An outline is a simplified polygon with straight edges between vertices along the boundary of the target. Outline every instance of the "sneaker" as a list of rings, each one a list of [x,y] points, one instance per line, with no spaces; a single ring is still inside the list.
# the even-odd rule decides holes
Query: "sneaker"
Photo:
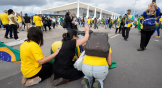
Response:
[[[140,48],[138,49],[136,50],[138,51],[144,51],[144,49]]]
[[[99,81],[95,81],[93,85],[94,88],[101,88],[100,82]]]
[[[35,77],[35,78],[27,80],[25,84],[26,88],[28,86],[31,86],[37,84],[41,81],[41,78],[39,77]]]
[[[83,79],[81,82],[81,83],[83,86],[83,88],[89,88],[89,84],[88,79],[84,78]]]
[[[4,37],[4,38],[9,39],[8,37]]]
[[[52,82],[53,87],[54,86],[56,86],[68,83],[70,81],[68,79],[60,78],[57,79]]]

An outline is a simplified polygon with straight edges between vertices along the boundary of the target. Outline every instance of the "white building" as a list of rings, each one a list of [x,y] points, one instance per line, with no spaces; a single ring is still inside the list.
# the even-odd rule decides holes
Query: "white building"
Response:
[[[40,11],[49,12],[54,12],[55,15],[65,15],[67,10],[68,10],[72,13],[76,14],[77,17],[82,17],[80,18],[84,17],[89,18],[87,17],[94,18],[100,18],[98,19],[106,18],[106,19],[110,17],[113,19],[115,19],[121,15],[110,11],[109,11],[93,6],[85,4],[86,3],[78,2],[73,2],[75,3],[67,4],[62,6],[46,9],[39,11],[42,12]]]

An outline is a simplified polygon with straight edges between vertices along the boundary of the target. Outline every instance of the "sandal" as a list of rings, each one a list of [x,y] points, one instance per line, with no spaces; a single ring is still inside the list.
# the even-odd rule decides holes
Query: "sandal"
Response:
[[[40,77],[36,77],[32,79],[29,79],[26,81],[25,86],[31,86],[37,84],[41,81],[41,78]]]
[[[83,86],[83,88],[89,88],[89,84],[88,79],[84,78],[83,79],[81,82],[81,83]]]

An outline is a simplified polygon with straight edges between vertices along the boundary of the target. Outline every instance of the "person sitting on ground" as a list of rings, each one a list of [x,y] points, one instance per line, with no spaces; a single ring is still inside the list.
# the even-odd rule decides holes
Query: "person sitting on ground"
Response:
[[[92,56],[87,55],[85,56],[82,64],[83,64],[82,67],[82,71],[84,74],[85,75],[82,81],[81,82],[82,86],[83,84],[83,88],[92,88],[93,78],[95,78],[95,81],[93,85],[94,88],[103,88],[103,81],[106,77],[108,75],[108,71],[109,67],[112,63],[112,54],[111,54],[112,52],[110,47],[108,57],[106,58],[102,57]]]
[[[60,51],[56,57],[55,56],[55,61],[53,65],[53,73],[54,73],[51,77],[52,84],[53,86],[57,86],[63,84],[68,83],[68,82],[76,80],[82,77],[83,75],[84,74],[80,71],[79,71],[73,67],[74,62],[72,60],[75,55],[76,57],[75,53],[75,49],[77,45],[78,46],[82,45],[88,41],[89,35],[89,28],[87,24],[84,29],[85,30],[85,34],[84,38],[80,39],[78,39],[78,35],[77,30],[73,29],[68,31],[68,32],[63,34],[63,36],[62,43],[63,41],[62,47]]]
[[[28,39],[20,46],[20,50],[21,66],[21,71],[23,75],[22,82],[22,84],[25,84],[25,86],[31,86],[35,84],[37,84],[48,78],[52,75],[52,66],[50,63],[46,63],[48,62],[54,58],[58,53],[61,47],[58,48],[58,50],[56,50],[56,52],[49,56],[45,57],[44,58],[43,53],[40,47],[41,46],[43,45],[43,33],[40,28],[35,27],[31,27],[28,32],[27,37]]]

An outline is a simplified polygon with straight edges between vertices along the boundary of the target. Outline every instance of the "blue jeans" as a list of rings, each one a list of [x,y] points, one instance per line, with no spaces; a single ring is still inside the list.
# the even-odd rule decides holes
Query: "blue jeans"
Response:
[[[71,30],[71,28],[69,27],[67,27],[67,30]]]
[[[105,29],[108,28],[108,24],[105,24]]]
[[[115,30],[116,28],[117,22],[116,24],[115,22]]]
[[[6,25],[2,25],[5,26],[3,27],[7,29],[6,30],[5,37],[8,37],[8,33],[10,32],[10,37],[12,37],[12,30],[8,24]]]
[[[83,22],[83,27],[85,27],[85,22]]]
[[[157,36],[160,36],[160,27],[158,27],[158,29],[154,30],[153,34],[152,35],[154,34],[156,30],[157,30]]]
[[[101,88],[103,88],[103,81],[106,77],[108,74],[108,67],[106,66],[95,66],[84,64],[82,66],[82,71],[84,74],[85,75],[84,78],[88,79],[89,83],[89,87],[92,88],[91,86],[93,82],[93,76],[95,79],[95,81],[99,81],[101,86]]]
[[[97,23],[94,23],[94,29],[97,29],[95,28],[99,29],[98,28]]]

